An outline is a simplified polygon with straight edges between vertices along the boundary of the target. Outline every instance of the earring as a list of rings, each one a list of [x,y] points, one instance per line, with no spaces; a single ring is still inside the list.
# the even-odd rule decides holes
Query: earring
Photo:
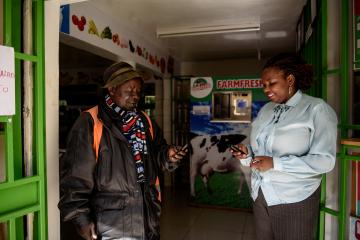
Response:
[[[289,86],[289,95],[291,95],[292,91],[292,86]]]

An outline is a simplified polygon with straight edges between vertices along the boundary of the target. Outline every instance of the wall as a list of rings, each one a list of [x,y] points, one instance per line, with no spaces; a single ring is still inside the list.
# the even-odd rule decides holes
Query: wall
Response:
[[[327,64],[329,70],[334,69],[338,69],[340,66],[340,12],[341,7],[339,0],[328,0],[327,27]],[[340,116],[340,97],[341,92],[340,83],[340,77],[335,74],[333,75],[328,75],[327,84],[327,97],[326,101],[332,106],[337,113],[338,117]],[[327,174],[327,190],[326,203],[327,207],[334,209],[338,209],[338,192],[339,188],[338,183],[338,160],[333,171]],[[337,223],[338,219],[329,214],[326,214],[325,239],[337,239],[337,228],[338,224]]]
[[[180,75],[206,76],[238,76],[259,75],[261,71],[262,67],[265,63],[266,59],[257,60],[254,56],[254,58],[249,58],[229,60],[212,61],[192,62],[183,62],[181,65]]]
[[[340,24],[341,19],[340,18],[340,14],[339,10],[341,6],[338,0],[329,0],[328,5],[328,14],[327,19],[328,23],[327,28],[328,33],[327,38],[327,60],[328,70],[337,69],[341,68],[340,67]],[[340,110],[340,80],[338,75],[330,75],[328,79],[327,88],[327,101],[335,110],[340,117]]]
[[[60,239],[60,215],[57,206],[59,199],[59,151],[58,147],[59,125],[59,62],[59,16],[60,4],[59,0],[55,0],[51,1],[45,1],[45,19],[52,19],[49,21],[45,21],[45,66],[46,118],[46,155],[47,187],[48,233],[48,239],[56,240]]]
[[[146,67],[154,71],[162,74],[166,73],[166,65],[169,54],[168,50],[161,45],[162,41],[156,38],[151,41],[148,41],[144,33],[136,31],[136,27],[132,28],[128,25],[126,25],[126,19],[122,19],[118,16],[110,15],[106,12],[107,8],[103,9],[104,4],[94,1],[87,1],[89,2],[76,3],[70,5],[70,16],[74,16],[81,17],[85,20],[86,28],[91,27],[90,31],[85,31],[71,20],[69,24],[69,35],[75,38],[99,47],[103,49],[111,52],[119,56],[123,59],[133,61]],[[115,35],[118,41],[114,40]],[[105,32],[108,34],[103,34]]]

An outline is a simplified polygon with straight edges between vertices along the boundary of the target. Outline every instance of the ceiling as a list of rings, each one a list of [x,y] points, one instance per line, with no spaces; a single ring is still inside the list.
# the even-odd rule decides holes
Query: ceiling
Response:
[[[264,58],[283,51],[295,51],[295,32],[296,24],[306,0],[180,0],[89,0],[104,12],[113,16],[120,16],[121,22],[135,27],[134,31],[144,33],[150,38],[156,38],[157,29],[169,29],[181,27],[220,26],[235,25],[251,26],[256,25],[260,26],[260,31],[226,34],[216,34],[196,36],[174,37],[161,39],[174,56],[183,61],[200,61],[242,58]]]

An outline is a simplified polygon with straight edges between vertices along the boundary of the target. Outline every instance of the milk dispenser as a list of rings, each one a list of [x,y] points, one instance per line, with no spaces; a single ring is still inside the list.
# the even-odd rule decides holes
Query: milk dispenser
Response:
[[[252,104],[252,91],[228,91],[224,92],[222,91],[220,92],[212,92],[212,121],[214,122],[218,121],[219,122],[238,122],[247,123],[251,122]]]
[[[249,193],[250,185],[250,168],[245,168],[241,166],[239,161],[233,158],[230,149],[231,146],[241,143],[246,145],[249,144],[251,124],[256,117],[262,106],[268,101],[263,91],[261,79],[257,78],[235,77],[195,77],[190,79],[190,91],[191,95],[190,106],[190,144],[192,152],[190,156],[190,187],[191,203],[208,206],[212,205],[224,207],[239,208],[245,209],[251,207],[251,198]]]

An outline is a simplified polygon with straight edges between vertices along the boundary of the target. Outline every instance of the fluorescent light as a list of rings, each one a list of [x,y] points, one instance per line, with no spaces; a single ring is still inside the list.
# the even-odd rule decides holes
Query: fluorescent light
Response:
[[[72,4],[75,3],[87,1],[88,0],[60,0],[60,5]]]
[[[259,38],[259,34],[256,32],[242,32],[244,33],[227,34],[223,36],[224,39],[233,40],[241,41],[242,40],[254,40]]]
[[[165,28],[157,29],[157,37],[160,38],[172,37],[193,36],[201,35],[220,34],[228,33],[247,32],[259,31],[260,27],[257,23],[257,25],[246,26],[242,25],[229,25],[207,26],[199,26],[181,27]]]
[[[282,38],[287,36],[287,32],[285,31],[269,31],[271,32],[266,32],[265,34],[265,38]]]

